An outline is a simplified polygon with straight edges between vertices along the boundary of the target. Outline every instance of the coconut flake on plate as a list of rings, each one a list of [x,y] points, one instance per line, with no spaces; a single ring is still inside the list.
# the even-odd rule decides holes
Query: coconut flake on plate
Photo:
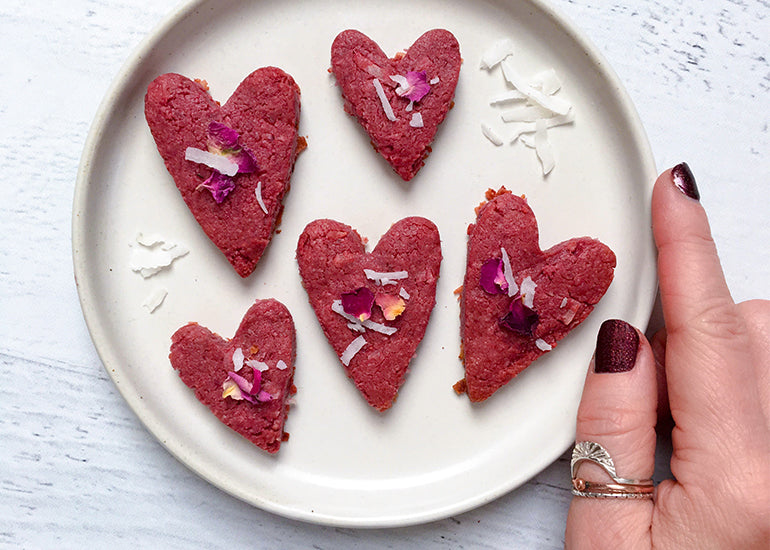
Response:
[[[481,126],[482,132],[485,137],[496,146],[501,146],[504,142],[503,138],[489,125],[482,121]]]
[[[575,119],[575,117],[572,110],[565,115],[559,115],[544,119],[546,126],[548,129],[572,123]],[[513,136],[510,142],[514,141],[524,134],[532,133],[536,132],[537,127],[535,122],[522,122],[513,124],[514,130]]]
[[[515,47],[511,39],[506,38],[498,41],[491,47],[486,50],[482,55],[480,63],[480,68],[490,70],[506,58],[514,53]]]
[[[561,89],[562,83],[554,68],[549,68],[536,74],[529,80],[529,84],[534,88],[538,89],[543,93],[547,95],[552,95]]]
[[[539,105],[559,115],[563,115],[569,112],[571,108],[571,104],[567,101],[559,97],[547,95],[530,85],[513,65],[509,59],[505,59],[501,64],[504,76],[507,81],[530,100]]]
[[[527,96],[517,90],[510,90],[505,92],[497,94],[489,98],[489,104],[493,105],[515,101],[522,101],[527,99]]]
[[[159,288],[149,294],[142,304],[142,306],[146,308],[150,314],[154,313],[163,302],[168,294],[168,291],[164,288]]]
[[[523,105],[501,112],[501,119],[505,122],[536,122],[537,120],[549,118],[553,116],[551,112],[538,105],[528,104],[527,105]]]
[[[179,244],[167,241],[159,237],[146,238],[140,232],[136,238],[136,242],[140,246],[135,246],[133,242],[128,245],[133,249],[129,263],[131,270],[138,273],[144,278],[148,278],[169,267],[177,259],[184,256],[189,253],[189,249]]]
[[[536,154],[540,161],[542,166],[542,172],[544,176],[550,173],[553,169],[555,165],[554,155],[552,145],[548,139],[546,122],[543,118],[536,121],[536,130],[534,136],[534,142]]]

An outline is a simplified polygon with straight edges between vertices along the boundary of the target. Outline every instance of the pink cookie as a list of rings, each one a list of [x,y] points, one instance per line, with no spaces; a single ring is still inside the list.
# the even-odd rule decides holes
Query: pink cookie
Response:
[[[545,251],[540,250],[537,223],[534,214],[523,198],[502,190],[479,208],[476,224],[470,224],[466,268],[461,305],[461,336],[466,377],[454,386],[457,392],[467,391],[470,400],[476,402],[485,400],[539,357],[551,349],[586,318],[612,282],[616,259],[614,253],[599,241],[586,237],[574,238],[556,245]]]
[[[407,51],[405,55],[391,59],[368,37],[356,30],[347,30],[336,36],[331,51],[331,66],[345,100],[345,111],[356,117],[371,138],[373,146],[405,181],[411,180],[425,162],[438,127],[451,107],[460,70],[461,60],[458,42],[448,30],[436,29],[424,33]]]
[[[364,245],[358,233],[347,225],[328,219],[316,220],[306,227],[299,239],[297,253],[300,274],[311,304],[326,336],[353,382],[371,406],[382,412],[391,407],[404,380],[409,363],[425,333],[431,311],[435,304],[435,294],[441,260],[440,237],[434,224],[425,218],[411,217],[396,222],[382,238],[371,253],[365,252]]]
[[[239,275],[245,277],[252,273],[272,236],[283,208],[282,201],[288,190],[296,157],[304,142],[298,135],[300,92],[293,78],[278,68],[268,67],[256,70],[244,79],[226,103],[221,106],[211,96],[203,85],[178,74],[165,74],[158,77],[149,85],[145,100],[145,116],[159,151],[185,202],[206,234],[223,253]],[[215,157],[237,163],[238,172],[231,176],[207,164],[189,159],[188,148],[196,149],[199,155],[213,152]]]
[[[295,331],[292,317],[284,305],[274,299],[256,300],[246,314],[232,340],[226,340],[195,323],[190,323],[176,331],[172,338],[170,361],[184,383],[195,391],[196,398],[205,405],[226,425],[259,447],[271,453],[277,452],[282,442],[289,437],[283,428],[289,409],[288,399],[296,390],[293,385],[295,349]]]

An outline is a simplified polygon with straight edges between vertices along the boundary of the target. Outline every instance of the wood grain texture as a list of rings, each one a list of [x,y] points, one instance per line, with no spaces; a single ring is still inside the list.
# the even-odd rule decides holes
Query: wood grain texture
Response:
[[[70,221],[74,183],[86,133],[109,84],[133,49],[177,4],[176,0],[71,0],[67,2],[4,0],[0,9],[0,34],[4,39],[0,62],[0,165],[5,178],[0,225],[0,447],[0,548],[196,548],[227,547],[348,549],[353,548],[561,548],[569,497],[566,455],[521,488],[471,512],[431,524],[392,530],[358,530],[311,526],[260,511],[217,490],[182,466],[143,428],[110,381],[94,351],[80,312],[71,266]],[[640,112],[660,169],[686,160],[695,172],[728,280],[736,300],[770,295],[770,228],[765,192],[769,175],[770,11],[766,0],[703,2],[552,0],[552,4],[584,31],[616,70]]]

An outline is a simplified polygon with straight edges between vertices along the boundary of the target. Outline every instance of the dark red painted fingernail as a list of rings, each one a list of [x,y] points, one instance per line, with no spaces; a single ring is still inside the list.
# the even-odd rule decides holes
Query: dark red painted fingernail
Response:
[[[639,346],[639,336],[636,330],[629,324],[621,320],[607,320],[601,326],[597,338],[594,371],[598,373],[611,373],[626,372],[634,369]]]
[[[680,163],[672,169],[672,176],[675,186],[685,195],[695,200],[700,200],[700,194],[694,177],[687,163]]]

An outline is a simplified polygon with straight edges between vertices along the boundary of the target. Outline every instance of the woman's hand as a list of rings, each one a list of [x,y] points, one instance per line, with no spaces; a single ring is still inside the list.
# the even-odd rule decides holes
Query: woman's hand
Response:
[[[694,178],[685,163],[663,173],[655,184],[652,201],[653,230],[658,250],[660,292],[666,329],[655,336],[652,347],[641,332],[622,321],[605,321],[598,335],[596,352],[587,376],[577,421],[577,441],[596,441],[610,453],[620,479],[645,480],[653,477],[658,397],[663,411],[669,411],[673,420],[671,471],[675,479],[659,483],[652,499],[574,497],[567,518],[566,547],[627,549],[646,548],[770,549],[770,302],[761,300],[735,304],[730,296]],[[577,467],[578,478],[601,483],[612,482],[607,473],[591,461],[581,461]]]

